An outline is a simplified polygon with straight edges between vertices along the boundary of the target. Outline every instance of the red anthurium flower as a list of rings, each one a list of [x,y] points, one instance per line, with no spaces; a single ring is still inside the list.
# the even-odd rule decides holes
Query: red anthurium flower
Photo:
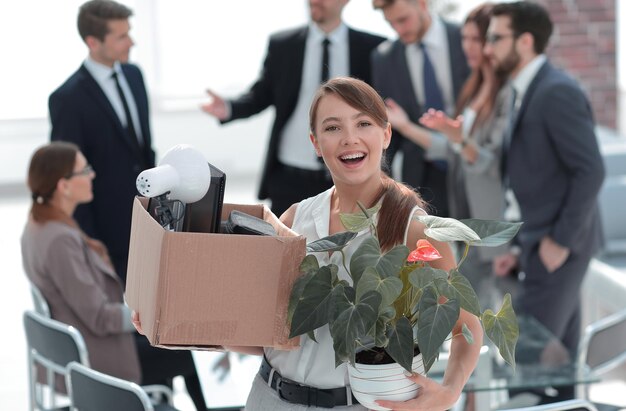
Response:
[[[424,239],[417,240],[416,249],[412,251],[407,258],[407,262],[430,261],[436,260],[442,258],[442,257],[435,247],[426,240]]]

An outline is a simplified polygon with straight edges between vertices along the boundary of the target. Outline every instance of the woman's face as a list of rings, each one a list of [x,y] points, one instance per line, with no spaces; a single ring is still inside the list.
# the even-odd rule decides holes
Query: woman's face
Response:
[[[468,64],[471,69],[475,69],[479,68],[483,61],[484,56],[483,51],[484,42],[481,36],[477,25],[473,22],[469,22],[464,25],[461,30],[462,38],[462,47]]]
[[[92,181],[95,177],[95,173],[81,152],[77,152],[76,159],[74,166],[73,171],[70,177],[66,179],[67,184],[66,197],[77,204],[89,203],[93,198],[92,185]]]
[[[340,181],[349,185],[363,184],[371,179],[380,180],[382,151],[387,148],[390,142],[391,134],[390,126],[382,127],[377,124],[372,117],[352,107],[339,97],[332,93],[321,98],[318,106],[315,126],[316,136],[311,135],[311,139],[318,154],[321,154],[333,177],[335,184]]]

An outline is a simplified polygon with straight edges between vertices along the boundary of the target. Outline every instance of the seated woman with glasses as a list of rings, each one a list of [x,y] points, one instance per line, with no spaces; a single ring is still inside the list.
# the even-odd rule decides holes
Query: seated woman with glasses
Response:
[[[130,320],[130,312],[123,299],[123,286],[110,261],[107,250],[103,243],[86,235],[71,216],[77,206],[92,201],[92,181],[96,174],[76,145],[65,142],[53,142],[38,149],[32,156],[28,172],[28,185],[32,194],[32,205],[21,241],[24,269],[30,281],[38,287],[49,305],[51,316],[57,320],[75,327],[80,331],[86,343],[91,367],[101,372],[141,384],[171,384],[171,379],[178,374],[184,376],[190,395],[198,409],[206,409],[194,363],[190,353],[185,351],[173,351],[155,348],[144,343],[145,338],[139,338]]]

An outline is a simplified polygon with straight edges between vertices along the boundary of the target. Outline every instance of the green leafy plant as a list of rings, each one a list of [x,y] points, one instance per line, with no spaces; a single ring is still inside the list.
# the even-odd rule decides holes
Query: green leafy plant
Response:
[[[355,214],[345,214],[340,216],[346,231],[323,238],[307,244],[308,253],[337,252],[342,254],[342,263],[352,280],[352,284],[338,278],[339,267],[334,264],[319,266],[316,256],[309,254],[303,260],[299,268],[303,274],[295,283],[290,297],[288,313],[291,337],[307,334],[315,341],[314,330],[325,325],[329,326],[334,346],[336,366],[347,361],[354,365],[357,352],[374,348],[383,349],[395,361],[410,372],[415,346],[421,351],[426,372],[438,357],[442,345],[449,336],[459,317],[461,308],[477,316],[480,320],[486,335],[495,344],[504,360],[515,367],[514,351],[519,333],[517,320],[511,304],[511,296],[507,294],[497,314],[490,309],[482,310],[477,296],[471,285],[460,271],[470,246],[497,246],[507,243],[517,232],[521,224],[476,219],[460,220],[430,216],[416,217],[427,227],[425,233],[428,237],[441,242],[461,241],[466,245],[457,267],[448,272],[431,267],[428,262],[436,258],[439,252],[423,239],[412,252],[404,245],[399,245],[386,252],[381,251],[373,218],[379,206],[367,210],[359,204],[362,212]],[[369,227],[371,235],[362,242],[353,254],[347,266],[343,249],[358,233]],[[469,343],[474,342],[471,332],[464,323],[463,335]]]

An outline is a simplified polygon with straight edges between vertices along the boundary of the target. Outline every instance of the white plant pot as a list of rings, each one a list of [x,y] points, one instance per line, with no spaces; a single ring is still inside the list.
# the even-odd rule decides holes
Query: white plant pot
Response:
[[[363,406],[373,410],[386,411],[390,409],[382,407],[375,403],[375,400],[406,401],[415,397],[420,386],[408,379],[405,374],[406,370],[396,363],[388,364],[376,364],[374,365],[357,363],[355,367],[348,365],[349,378],[352,391],[355,397]],[[424,374],[424,368],[421,353],[413,358],[412,369],[414,373]]]

